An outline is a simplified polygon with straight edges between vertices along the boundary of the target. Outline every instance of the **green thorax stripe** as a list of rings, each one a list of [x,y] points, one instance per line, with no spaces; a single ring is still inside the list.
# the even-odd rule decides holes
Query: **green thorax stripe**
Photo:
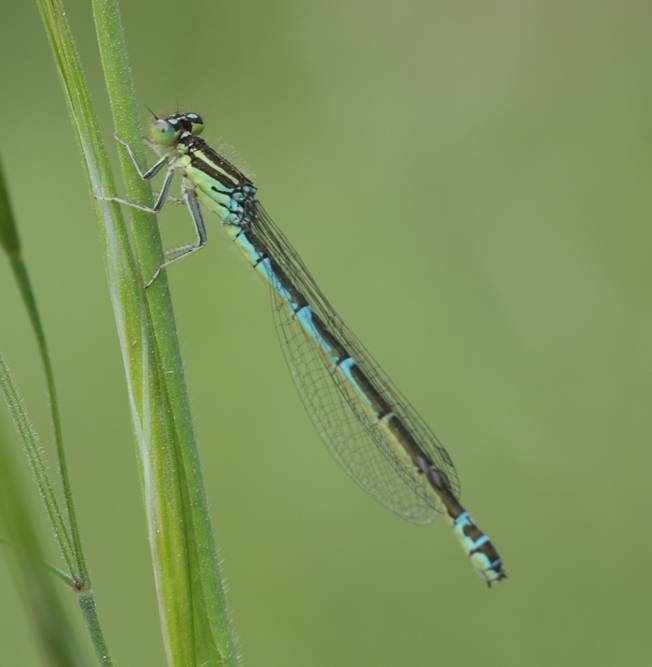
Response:
[[[227,160],[217,153],[200,138],[191,134],[183,135],[179,140],[179,144],[183,145],[191,159],[191,165],[195,168],[202,171],[226,187],[231,189],[250,182],[245,175]]]

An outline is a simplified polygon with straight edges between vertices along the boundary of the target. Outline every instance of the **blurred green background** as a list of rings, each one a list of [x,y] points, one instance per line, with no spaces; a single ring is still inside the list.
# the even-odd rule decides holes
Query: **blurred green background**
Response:
[[[419,529],[392,516],[359,490],[332,460],[304,413],[276,342],[266,293],[212,220],[209,248],[170,272],[207,485],[244,658],[248,666],[647,665],[650,652],[650,391],[652,387],[650,225],[652,159],[649,2],[441,1],[223,2],[124,2],[124,15],[139,98],[161,113],[182,109],[204,114],[207,138],[255,178],[264,204],[292,240],[330,300],[444,441],[460,469],[466,506],[493,538],[508,566],[509,580],[489,592],[474,575],[444,521]],[[100,610],[117,665],[164,665],[125,384],[104,278],[96,224],[55,69],[33,2],[7,3],[0,28],[2,154],[58,373],[73,479]],[[50,439],[43,379],[25,314],[5,260],[0,261],[0,342],[47,445]],[[37,665],[30,629],[4,560],[0,560],[0,665]],[[112,130],[96,52],[89,2],[67,2],[108,141]],[[165,210],[160,217],[167,245],[193,237],[183,210]]]

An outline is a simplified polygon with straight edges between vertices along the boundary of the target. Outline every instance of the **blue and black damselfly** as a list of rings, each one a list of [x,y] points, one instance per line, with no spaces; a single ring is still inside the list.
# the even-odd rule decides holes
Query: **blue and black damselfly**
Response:
[[[150,286],[163,268],[204,246],[207,238],[199,203],[220,216],[225,230],[255,270],[270,285],[276,326],[283,351],[304,405],[316,427],[338,461],[364,489],[397,515],[416,523],[428,523],[439,513],[446,515],[476,571],[489,586],[506,577],[504,565],[488,536],[479,529],[459,501],[460,486],[453,460],[428,426],[400,393],[324,297],[300,257],[257,200],[257,188],[240,170],[208,146],[199,136],[205,125],[197,113],[177,113],[153,120],[149,143],[161,158],[150,168],[143,172],[130,146],[121,141],[141,177],[148,180],[166,169],[164,184],[152,208],[115,197],[99,197],[151,212],[159,212],[168,198],[174,174],[180,171],[182,198],[191,214],[197,232],[197,242],[168,251],[165,260],[146,285]]]

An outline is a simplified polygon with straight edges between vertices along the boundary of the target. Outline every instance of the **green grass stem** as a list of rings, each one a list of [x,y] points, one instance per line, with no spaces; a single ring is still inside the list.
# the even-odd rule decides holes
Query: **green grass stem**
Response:
[[[162,249],[154,217],[135,213],[133,234],[136,253],[132,249],[130,235],[118,204],[94,200],[103,246],[106,274],[122,353],[139,455],[143,491],[164,642],[169,664],[181,667],[234,665],[238,663],[234,634],[229,617],[198,456],[170,296],[164,275],[146,294],[143,281],[162,260]],[[114,184],[84,76],[72,35],[60,0],[37,0],[64,89],[73,125],[86,170],[91,194],[114,194]],[[139,158],[144,158],[138,121],[139,111],[130,77],[125,41],[117,2],[95,0],[93,4],[99,46],[117,134],[133,145]],[[143,202],[151,201],[150,187],[138,178],[129,162],[122,164],[128,196]]]

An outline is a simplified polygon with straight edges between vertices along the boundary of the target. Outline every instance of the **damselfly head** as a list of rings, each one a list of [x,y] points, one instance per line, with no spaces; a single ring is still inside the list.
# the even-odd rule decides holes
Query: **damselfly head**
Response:
[[[203,118],[192,111],[187,113],[177,113],[155,119],[152,123],[150,131],[150,138],[153,143],[165,146],[171,145],[184,133],[188,133],[196,135],[200,134],[204,128]]]

